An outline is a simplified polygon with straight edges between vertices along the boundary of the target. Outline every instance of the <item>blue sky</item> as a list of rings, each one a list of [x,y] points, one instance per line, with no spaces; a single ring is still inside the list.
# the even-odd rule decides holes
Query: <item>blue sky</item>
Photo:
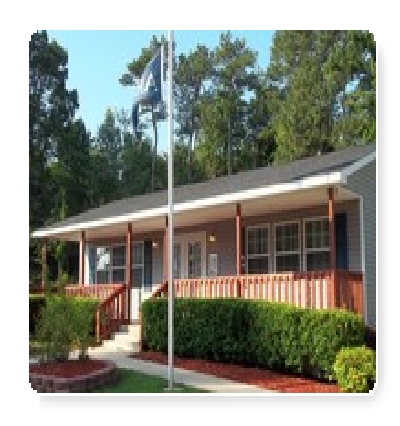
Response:
[[[134,92],[132,87],[124,87],[119,84],[119,77],[124,73],[129,62],[140,55],[142,47],[148,46],[153,34],[159,37],[163,34],[167,37],[167,31],[109,31],[87,30],[72,30],[54,31],[48,30],[49,38],[55,40],[68,51],[68,65],[69,71],[68,88],[78,90],[80,107],[76,116],[82,117],[90,133],[94,136],[103,119],[107,107],[131,110]],[[177,53],[187,53],[195,48],[197,44],[204,44],[211,48],[215,47],[218,43],[220,31],[203,30],[199,31],[181,31],[174,31]],[[273,31],[255,31],[235,30],[231,32],[235,38],[244,38],[249,46],[258,53],[258,64],[261,68],[265,68],[269,61],[270,48],[272,43]],[[165,150],[166,144],[166,124],[160,124],[160,151]]]

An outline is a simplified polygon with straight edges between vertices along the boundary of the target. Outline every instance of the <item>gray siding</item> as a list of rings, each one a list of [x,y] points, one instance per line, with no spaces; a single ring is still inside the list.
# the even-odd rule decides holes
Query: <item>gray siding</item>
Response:
[[[192,227],[187,227],[176,230],[176,235],[199,232],[201,231],[206,232],[207,238],[207,263],[210,252],[218,254],[218,263],[219,275],[236,275],[236,231],[235,218],[226,220],[220,221],[213,223],[200,224]],[[244,217],[242,221],[244,227],[252,226],[260,224],[269,224],[270,228],[270,267],[273,273],[274,255],[273,227],[275,223],[291,220],[300,220],[301,256],[301,265],[303,258],[303,223],[304,219],[320,216],[328,216],[328,209],[327,205],[322,205],[301,209],[284,211],[276,213],[250,217]],[[343,203],[339,203],[335,205],[335,213],[346,212],[348,223],[348,241],[349,269],[353,271],[361,271],[360,236],[360,229],[358,219],[358,201],[350,201]],[[216,237],[216,242],[209,242],[208,237],[213,232]]]
[[[362,196],[363,202],[364,245],[365,249],[364,255],[365,259],[364,284],[364,299],[366,303],[366,320],[367,324],[376,326],[376,160],[370,163],[349,177],[347,187]]]

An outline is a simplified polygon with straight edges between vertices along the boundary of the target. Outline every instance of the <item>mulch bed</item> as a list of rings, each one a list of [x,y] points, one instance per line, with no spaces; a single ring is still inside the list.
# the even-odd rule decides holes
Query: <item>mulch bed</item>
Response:
[[[181,368],[211,375],[257,386],[261,388],[279,391],[289,393],[340,393],[339,387],[335,384],[329,384],[320,382],[316,380],[308,379],[296,376],[278,373],[263,369],[252,367],[245,367],[232,364],[226,364],[197,359],[187,359],[174,357],[174,366]],[[130,357],[167,365],[167,355],[158,352],[146,351],[130,355]]]
[[[106,362],[92,359],[85,359],[83,360],[69,360],[58,362],[51,362],[35,364],[29,366],[29,373],[32,373],[61,378],[72,378],[90,374],[106,368],[108,364]]]

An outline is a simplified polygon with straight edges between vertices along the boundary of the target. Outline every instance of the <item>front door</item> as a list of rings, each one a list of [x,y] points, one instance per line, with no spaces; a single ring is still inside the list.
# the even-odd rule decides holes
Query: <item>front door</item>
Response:
[[[206,276],[206,237],[205,233],[201,232],[199,233],[185,234],[174,237],[174,254],[173,273],[174,279],[187,278],[200,278]]]

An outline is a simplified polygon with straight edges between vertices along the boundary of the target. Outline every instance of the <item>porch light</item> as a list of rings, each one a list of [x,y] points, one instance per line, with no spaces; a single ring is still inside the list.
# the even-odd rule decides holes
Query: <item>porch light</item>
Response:
[[[214,233],[211,233],[210,237],[209,235],[209,240],[210,242],[214,242],[216,241],[216,237]]]
[[[158,242],[157,241],[153,241],[152,243],[152,247],[154,248],[158,248]]]

